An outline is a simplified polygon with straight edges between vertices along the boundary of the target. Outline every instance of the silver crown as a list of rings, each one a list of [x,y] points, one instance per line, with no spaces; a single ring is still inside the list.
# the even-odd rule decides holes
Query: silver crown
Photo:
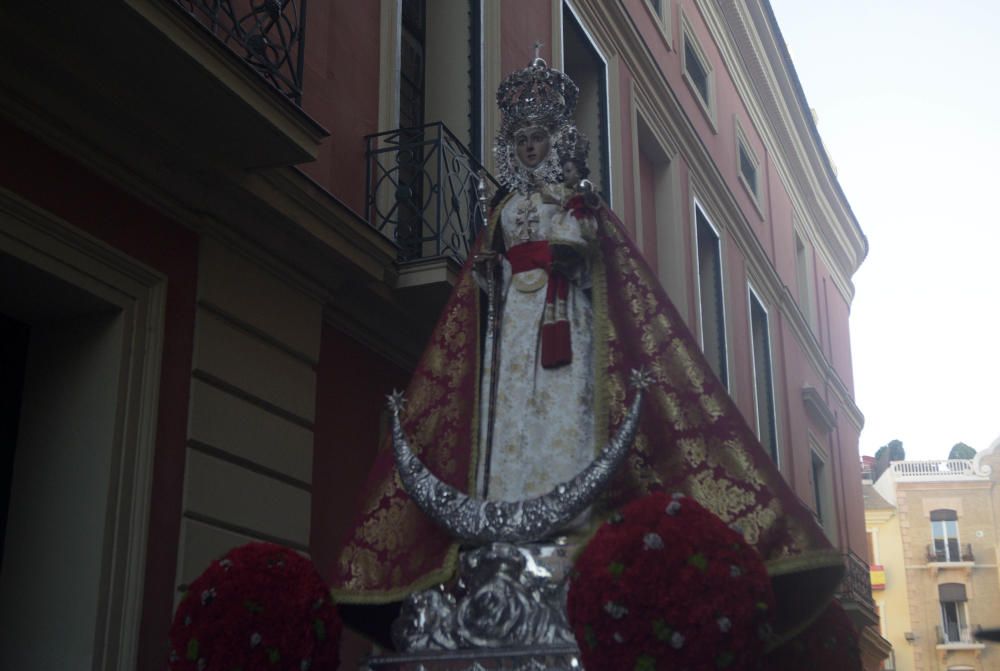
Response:
[[[528,67],[512,73],[502,82],[497,91],[497,103],[502,115],[501,133],[508,134],[527,125],[542,125],[552,130],[572,120],[578,96],[578,87],[564,72],[549,68],[542,58],[536,57]]]

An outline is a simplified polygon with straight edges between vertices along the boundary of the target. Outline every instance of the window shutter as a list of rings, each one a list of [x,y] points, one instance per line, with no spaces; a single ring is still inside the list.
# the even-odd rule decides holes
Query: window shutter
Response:
[[[932,522],[937,521],[957,521],[957,515],[956,511],[948,509],[937,509],[930,512],[930,519]]]
[[[939,598],[939,602],[963,602],[967,601],[965,585],[960,583],[946,583],[938,586]]]

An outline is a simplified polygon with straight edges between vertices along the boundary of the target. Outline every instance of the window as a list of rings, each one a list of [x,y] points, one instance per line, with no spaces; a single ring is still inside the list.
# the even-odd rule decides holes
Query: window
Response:
[[[794,243],[797,302],[811,328],[816,331],[816,316],[812,250],[804,243],[799,233],[793,231]]]
[[[706,67],[702,62],[690,40],[685,34],[684,55],[684,61],[685,71],[688,75],[695,89],[701,97],[702,100],[707,106],[709,101],[709,86],[708,71]]]
[[[778,464],[777,428],[768,319],[767,311],[754,290],[749,287],[751,346],[758,437],[774,461]]]
[[[828,466],[829,460],[826,453],[810,433],[809,437],[810,451],[810,476],[813,492],[814,511],[818,520],[831,540],[837,541],[836,513],[833,498],[832,472]]]
[[[752,195],[756,198],[758,194],[757,165],[755,160],[744,142],[740,141],[738,144],[740,174]]]
[[[685,15],[681,12],[682,65],[683,77],[694,93],[696,99],[701,105],[714,129],[715,122],[714,115],[714,89],[712,69],[710,63],[703,50],[694,37],[692,28]]]
[[[694,204],[696,234],[698,287],[700,307],[700,325],[703,350],[710,365],[722,384],[728,388],[727,346],[726,341],[724,306],[724,291],[722,273],[721,242],[717,231],[708,219],[696,200]]]
[[[402,4],[401,33],[400,80],[399,101],[399,128],[416,128],[424,125],[425,78],[424,74],[425,60],[426,10],[425,0],[405,0]]]
[[[938,586],[942,621],[940,642],[945,644],[952,643],[971,642],[972,640],[967,622],[966,605],[966,590],[964,585],[960,583],[945,583]]]
[[[811,453],[811,473],[813,485],[814,507],[818,519],[822,524],[824,521],[824,500],[823,491],[825,483],[825,464],[821,457],[813,450]]]
[[[563,57],[564,71],[575,82],[579,89],[575,120],[578,127],[592,141],[589,160],[590,180],[600,188],[605,199],[611,202],[610,145],[608,98],[608,78],[606,61],[570,7],[564,3],[562,12],[563,28]]]
[[[942,562],[957,562],[962,560],[958,536],[957,519],[957,511],[946,509],[932,510],[930,515],[932,530],[932,536],[933,542],[929,558],[933,561]]]
[[[673,49],[673,45],[671,25],[671,0],[646,0],[646,4],[652,12],[668,48]]]

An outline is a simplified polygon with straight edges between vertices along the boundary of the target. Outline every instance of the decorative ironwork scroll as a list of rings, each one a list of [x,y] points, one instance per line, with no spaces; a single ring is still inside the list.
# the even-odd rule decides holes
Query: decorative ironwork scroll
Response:
[[[297,104],[301,104],[306,0],[173,0],[257,71],[281,92]]]
[[[482,175],[494,191],[499,186],[496,181],[442,122],[436,122],[417,128],[400,129],[367,136],[366,203],[368,221],[375,228],[399,246],[399,261],[410,261],[429,257],[451,256],[460,262],[464,261],[485,220],[485,213],[479,201],[476,188]]]

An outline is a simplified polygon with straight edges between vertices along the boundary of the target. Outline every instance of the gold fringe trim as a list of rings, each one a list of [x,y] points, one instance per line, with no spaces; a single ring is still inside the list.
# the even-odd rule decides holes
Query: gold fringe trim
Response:
[[[844,569],[844,561],[840,553],[833,549],[829,550],[812,551],[793,557],[771,560],[765,562],[768,574],[772,577],[781,576],[803,571],[824,568],[839,567]]]

